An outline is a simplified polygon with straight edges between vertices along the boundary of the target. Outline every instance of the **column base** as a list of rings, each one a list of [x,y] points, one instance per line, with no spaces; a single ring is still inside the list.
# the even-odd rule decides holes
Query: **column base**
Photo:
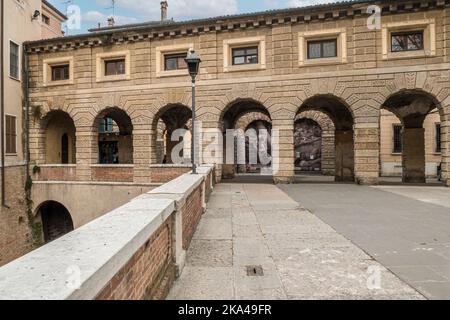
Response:
[[[278,177],[274,176],[273,179],[275,184],[293,184],[295,182],[295,178],[293,176],[291,177]]]
[[[450,187],[450,179],[446,179],[448,180],[444,180],[444,184],[446,187]]]
[[[378,185],[379,183],[379,178],[377,177],[356,177],[356,182],[358,185],[371,186]]]
[[[404,177],[403,179],[403,183],[416,184],[425,184],[426,182],[426,178],[424,177]]]

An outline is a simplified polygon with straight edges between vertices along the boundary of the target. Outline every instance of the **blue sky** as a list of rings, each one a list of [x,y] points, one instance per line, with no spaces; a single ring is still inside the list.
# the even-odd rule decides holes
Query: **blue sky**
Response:
[[[208,0],[168,0],[169,4],[169,18],[173,18],[178,21],[187,19],[217,16],[227,14],[232,14],[259,11],[271,9],[305,6],[313,4],[333,2],[329,0]],[[136,23],[145,21],[158,20],[160,15],[160,0],[116,0],[115,11],[116,22],[119,24]],[[95,27],[100,23],[105,26],[107,17],[112,16],[111,0],[72,0],[73,4],[79,6],[81,10],[81,28],[76,30],[68,30],[68,35],[86,32],[87,29]],[[49,0],[52,4],[63,12],[66,12],[66,7],[68,0]]]

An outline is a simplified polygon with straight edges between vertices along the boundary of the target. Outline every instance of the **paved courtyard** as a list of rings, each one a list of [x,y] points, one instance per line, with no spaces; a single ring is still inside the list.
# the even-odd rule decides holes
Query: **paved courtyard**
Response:
[[[235,184],[218,184],[209,202],[207,211],[200,224],[187,256],[187,263],[180,278],[176,281],[168,299],[423,299],[423,296],[398,278],[370,256],[317,217],[306,210],[279,188],[270,184]],[[307,204],[319,201],[319,205],[329,204],[329,208],[334,208],[327,197],[317,198]],[[286,190],[296,198],[303,191],[293,186]]]
[[[372,257],[429,299],[450,299],[450,189],[441,187],[388,186],[372,187],[364,187],[353,185],[319,184],[297,184],[299,185],[280,186],[280,188],[339,233],[369,254]]]

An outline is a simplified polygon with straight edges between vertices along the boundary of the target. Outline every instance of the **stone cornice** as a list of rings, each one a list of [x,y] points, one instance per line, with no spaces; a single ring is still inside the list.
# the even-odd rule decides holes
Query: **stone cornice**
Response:
[[[387,1],[369,1],[362,1],[346,2],[302,8],[269,11],[260,13],[247,14],[164,24],[153,25],[125,26],[121,28],[75,36],[57,38],[26,43],[26,52],[31,53],[37,53],[54,52],[118,44],[148,41],[169,38],[177,38],[193,36],[204,34],[276,26],[301,24],[316,21],[326,21],[344,19],[367,15],[367,9],[369,5],[381,5],[383,15],[401,13],[412,12],[443,8],[450,5],[450,0],[431,0],[413,1],[409,0]]]

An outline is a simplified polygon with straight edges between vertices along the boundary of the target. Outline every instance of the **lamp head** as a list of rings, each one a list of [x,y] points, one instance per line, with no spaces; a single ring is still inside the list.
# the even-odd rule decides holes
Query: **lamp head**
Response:
[[[190,49],[185,60],[188,66],[188,70],[190,75],[193,79],[195,79],[199,72],[199,68],[200,66],[201,60],[199,56],[195,51],[194,49]]]

